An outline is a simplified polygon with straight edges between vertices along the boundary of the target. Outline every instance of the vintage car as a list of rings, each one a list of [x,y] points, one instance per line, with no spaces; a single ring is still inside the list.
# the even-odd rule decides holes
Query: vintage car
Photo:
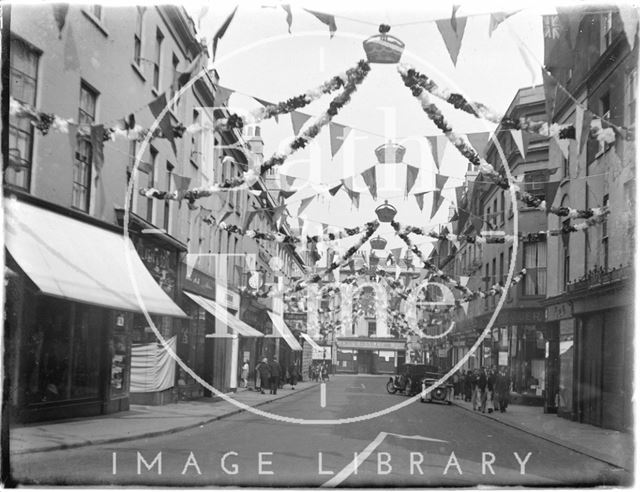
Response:
[[[421,364],[405,364],[398,367],[398,375],[389,378],[386,386],[388,393],[393,394],[400,392],[407,396],[412,396],[420,393],[423,388],[423,379],[428,375],[438,370],[433,366]]]
[[[425,391],[432,386],[436,382],[442,378],[443,374],[437,371],[426,372],[421,381],[421,390],[422,392],[420,400],[423,402],[436,402],[445,403],[451,406],[454,395],[454,388],[452,383],[446,380],[428,392]]]

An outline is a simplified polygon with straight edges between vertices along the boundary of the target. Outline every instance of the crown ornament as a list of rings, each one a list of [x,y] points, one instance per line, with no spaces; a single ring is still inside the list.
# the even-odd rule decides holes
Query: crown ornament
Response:
[[[363,47],[366,54],[367,58],[370,63],[383,63],[385,64],[398,63],[404,50],[405,45],[401,40],[388,34],[391,27],[382,23],[379,27],[379,34],[372,36],[363,42]]]

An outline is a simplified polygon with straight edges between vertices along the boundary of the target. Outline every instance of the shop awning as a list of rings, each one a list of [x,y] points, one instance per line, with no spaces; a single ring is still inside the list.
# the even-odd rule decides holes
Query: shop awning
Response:
[[[140,259],[131,240],[121,234],[97,227],[85,222],[13,199],[5,199],[6,220],[5,225],[5,247],[25,273],[44,294],[64,299],[115,309],[143,312],[142,306],[152,314],[187,317],[155,281]],[[135,285],[141,298],[136,297]]]
[[[302,351],[302,347],[293,335],[281,316],[273,313],[269,311],[268,313],[272,321],[275,331],[279,334],[275,336],[283,337],[290,348],[295,351]]]
[[[185,292],[183,293],[220,321],[237,334],[247,337],[263,337],[264,334],[253,328],[233,315],[226,309],[214,301],[192,293]],[[227,334],[209,334],[205,337],[212,338],[225,338],[231,336]]]
[[[314,349],[318,350],[322,350],[321,346],[317,344],[318,343],[314,341],[312,337],[305,333],[302,333],[301,335],[304,340],[308,342],[312,347]]]

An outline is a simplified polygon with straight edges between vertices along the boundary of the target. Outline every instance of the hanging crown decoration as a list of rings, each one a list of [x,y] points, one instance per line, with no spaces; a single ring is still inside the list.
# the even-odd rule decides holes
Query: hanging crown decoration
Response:
[[[393,206],[389,204],[387,200],[385,200],[385,203],[379,206],[375,210],[375,212],[378,217],[378,221],[387,223],[392,222],[394,218],[397,213],[397,209]]]
[[[392,163],[402,163],[405,155],[406,149],[405,147],[399,144],[389,141],[388,143],[381,145],[375,149],[375,153],[379,163],[381,164]]]
[[[370,242],[372,249],[379,250],[384,250],[387,244],[387,241],[383,238],[381,236],[377,236],[377,237],[371,240],[370,241]]]
[[[364,41],[363,45],[367,58],[370,63],[381,63],[390,64],[399,62],[405,47],[404,43],[399,39],[388,34],[391,27],[382,23],[379,28],[379,34],[371,37]]]

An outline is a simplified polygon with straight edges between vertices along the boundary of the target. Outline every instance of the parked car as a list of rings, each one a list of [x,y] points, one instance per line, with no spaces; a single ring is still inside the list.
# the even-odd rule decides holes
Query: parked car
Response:
[[[421,400],[423,402],[434,402],[445,403],[451,406],[454,394],[454,387],[452,383],[446,380],[435,387],[428,392],[425,391],[432,386],[436,382],[441,379],[444,374],[437,371],[433,371],[425,374],[421,381],[421,389],[422,393]]]
[[[423,388],[422,384],[423,380],[427,375],[432,374],[434,370],[437,371],[437,367],[421,364],[405,364],[398,367],[398,375],[389,378],[386,386],[388,393],[393,394],[400,392],[408,396],[412,396],[418,394]]]

